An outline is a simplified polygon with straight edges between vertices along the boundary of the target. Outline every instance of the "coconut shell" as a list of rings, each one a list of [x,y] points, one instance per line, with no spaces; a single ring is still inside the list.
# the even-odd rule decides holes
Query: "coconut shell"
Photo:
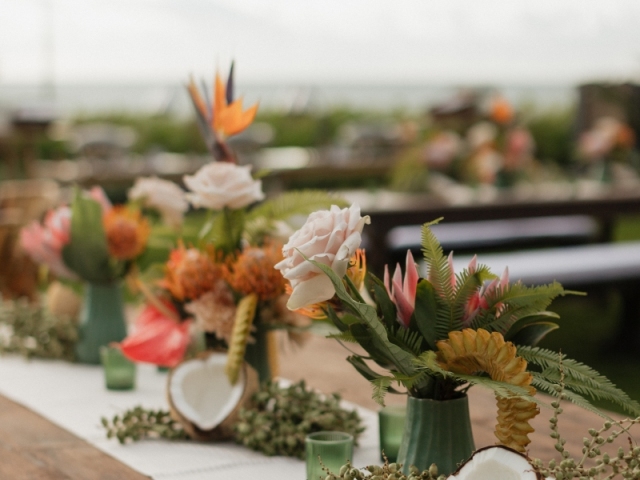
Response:
[[[215,427],[209,430],[204,430],[200,428],[182,414],[176,406],[171,396],[171,391],[170,387],[174,372],[179,368],[181,364],[171,370],[168,377],[167,390],[167,396],[170,408],[170,413],[172,418],[180,423],[188,435],[195,440],[202,441],[219,441],[229,439],[233,437],[233,426],[238,420],[240,409],[249,404],[252,395],[258,391],[259,387],[259,381],[257,372],[248,363],[244,362],[241,370],[243,374],[244,382],[244,388],[241,397],[227,417]],[[214,354],[221,354],[218,352],[213,352],[209,351],[198,355],[197,359],[205,359]]]
[[[475,451],[471,457],[459,466],[457,470],[446,479],[449,480],[454,480],[458,479],[461,473],[468,465],[478,453],[489,450],[494,449],[502,449],[511,454],[516,455],[523,458],[525,461],[531,465],[531,470],[526,471],[533,474],[537,480],[544,480],[544,477],[538,472],[537,472],[533,466],[532,460],[526,455],[511,448],[501,445],[494,445],[492,446],[484,447],[479,449]]]

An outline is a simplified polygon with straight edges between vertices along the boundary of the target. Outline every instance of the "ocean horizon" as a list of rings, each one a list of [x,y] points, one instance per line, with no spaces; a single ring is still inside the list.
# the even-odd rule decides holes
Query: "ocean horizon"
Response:
[[[517,106],[528,105],[538,109],[565,108],[574,104],[577,98],[577,85],[436,85],[422,84],[392,85],[333,84],[247,84],[236,85],[237,95],[242,97],[246,106],[259,101],[262,110],[300,111],[307,109],[319,111],[342,107],[368,111],[387,111],[402,110],[415,113],[425,111],[435,104],[445,101],[459,91],[471,89],[487,93],[497,92]],[[179,116],[187,116],[193,114],[184,84],[68,84],[46,85],[0,84],[0,110],[8,111],[28,107],[51,107],[61,116],[88,115],[110,113],[135,113],[156,114],[167,113]]]

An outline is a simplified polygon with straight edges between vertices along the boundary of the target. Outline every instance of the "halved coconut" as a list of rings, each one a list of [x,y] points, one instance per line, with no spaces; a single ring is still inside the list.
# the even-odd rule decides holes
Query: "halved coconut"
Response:
[[[463,463],[455,473],[448,477],[448,480],[541,480],[544,478],[536,472],[528,457],[507,447],[501,446],[492,446],[477,450],[470,459]]]
[[[227,353],[207,352],[201,357],[182,362],[171,371],[168,380],[168,397],[172,417],[181,423],[186,432],[195,440],[220,440],[232,437],[232,426],[237,419],[239,409],[248,403],[253,393],[257,391],[259,386],[257,372],[245,362],[239,373],[238,381],[235,385],[231,384],[225,372],[225,366],[227,362]]]

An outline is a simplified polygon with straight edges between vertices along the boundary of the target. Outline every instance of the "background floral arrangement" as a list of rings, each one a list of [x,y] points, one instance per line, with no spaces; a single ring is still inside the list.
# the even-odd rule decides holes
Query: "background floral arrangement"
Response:
[[[94,187],[89,193],[77,190],[70,206],[63,205],[47,213],[42,224],[36,221],[22,229],[20,239],[22,248],[38,263],[45,265],[56,275],[64,279],[75,280],[79,279],[94,283],[111,283],[123,278],[130,270],[134,260],[142,254],[146,247],[150,231],[150,224],[135,204],[113,206],[100,187]]]

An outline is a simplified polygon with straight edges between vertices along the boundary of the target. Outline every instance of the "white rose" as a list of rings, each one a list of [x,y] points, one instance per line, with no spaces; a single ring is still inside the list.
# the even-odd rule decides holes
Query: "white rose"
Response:
[[[293,234],[283,249],[284,259],[274,266],[280,270],[284,278],[290,281],[293,291],[286,307],[292,310],[328,300],[335,294],[335,290],[329,278],[318,268],[303,258],[305,257],[328,266],[341,278],[345,275],[350,260],[361,243],[361,233],[365,224],[371,223],[368,216],[360,217],[360,207],[353,205],[349,208],[341,209],[334,205],[328,210],[317,211],[311,214],[302,228]]]
[[[182,224],[183,216],[188,209],[188,203],[185,197],[184,191],[175,183],[155,177],[149,177],[145,178],[138,178],[133,187],[129,190],[128,195],[129,200],[136,201],[141,201],[145,207],[155,209],[161,214],[164,222],[172,226],[177,227]]]
[[[192,193],[187,193],[187,199],[195,207],[203,207],[215,210],[221,210],[225,206],[234,209],[238,209],[265,198],[261,188],[261,181],[252,179],[250,172],[250,166],[240,166],[227,162],[215,162],[204,166],[194,175],[184,177],[184,183]]]

